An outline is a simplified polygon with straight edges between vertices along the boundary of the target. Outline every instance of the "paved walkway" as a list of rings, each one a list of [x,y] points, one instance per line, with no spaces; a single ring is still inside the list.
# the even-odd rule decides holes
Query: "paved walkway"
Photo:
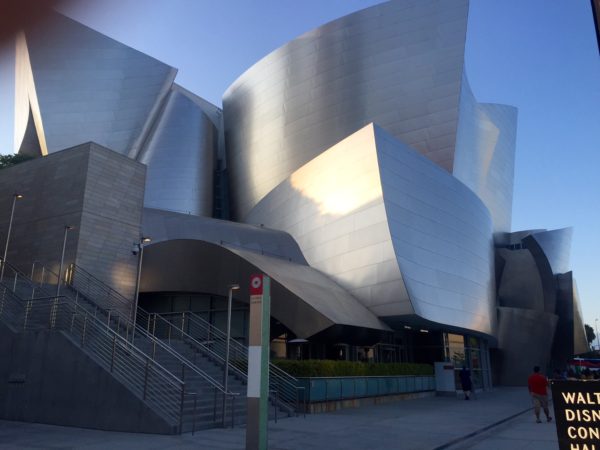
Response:
[[[536,424],[530,409],[530,400],[525,388],[498,388],[492,392],[480,394],[477,399],[466,401],[453,397],[434,397],[402,401],[317,415],[279,420],[277,424],[271,421],[269,428],[269,442],[271,450],[351,449],[370,450],[384,449],[413,450],[472,449],[483,450],[558,450],[555,423]],[[0,449],[211,449],[244,449],[245,433],[244,428],[206,430],[193,435],[170,436],[109,432],[16,422],[0,421]]]

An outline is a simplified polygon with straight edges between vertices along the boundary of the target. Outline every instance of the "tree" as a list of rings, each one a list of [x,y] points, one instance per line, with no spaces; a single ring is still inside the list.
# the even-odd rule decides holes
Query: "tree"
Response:
[[[590,325],[586,324],[585,323],[585,327],[586,337],[589,344],[592,345],[592,344],[596,338],[596,336],[594,330]]]
[[[19,154],[13,154],[11,155],[0,155],[0,169],[6,168],[33,158],[30,156]]]

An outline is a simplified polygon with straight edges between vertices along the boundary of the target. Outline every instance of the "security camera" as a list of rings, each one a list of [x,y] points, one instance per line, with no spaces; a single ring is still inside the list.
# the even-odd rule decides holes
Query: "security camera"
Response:
[[[133,255],[136,256],[137,256],[140,250],[139,245],[138,243],[133,243],[132,249],[131,250]]]

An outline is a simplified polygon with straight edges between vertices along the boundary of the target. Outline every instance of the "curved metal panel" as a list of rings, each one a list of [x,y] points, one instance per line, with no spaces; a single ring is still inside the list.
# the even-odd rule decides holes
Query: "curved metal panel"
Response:
[[[20,32],[16,38],[15,61],[15,96],[14,151],[33,156],[40,156],[48,154],[40,110],[26,40],[24,32]]]
[[[540,231],[532,233],[531,236],[539,246],[548,260],[554,274],[568,273],[571,269],[570,261],[571,245],[573,229],[569,227],[566,228],[547,231]]]
[[[478,103],[472,93],[467,78],[463,75],[460,103],[460,115],[458,124],[453,174],[480,197],[491,213],[495,232],[508,232],[511,226],[517,120],[517,109],[511,106],[498,104]]]
[[[242,297],[248,298],[247,283],[242,283],[258,270],[268,274],[274,281],[272,314],[300,337],[309,337],[336,324],[383,330],[390,329],[378,319],[345,290],[323,274],[309,266],[295,254],[293,239],[285,233],[258,227],[211,219],[145,209],[143,220],[143,232],[152,236],[153,242],[145,252],[142,291],[173,291],[206,292],[225,295],[229,284],[236,282],[240,284]],[[281,242],[280,250],[292,250],[290,256],[273,254],[264,248],[273,249],[274,242]]]
[[[146,207],[162,209],[197,215],[211,216],[213,211],[213,175],[218,143],[218,131],[209,117],[203,111],[202,106],[194,95],[174,87],[169,95],[164,109],[140,160],[148,166],[145,198],[143,203]]]
[[[531,373],[533,366],[537,365],[543,368],[547,367],[550,360],[551,348],[550,343],[557,327],[558,317],[554,314],[518,308],[498,307],[498,342],[501,349],[501,357],[500,366],[496,368],[499,378],[499,384],[521,386],[527,384],[527,378]]]
[[[387,218],[397,260],[408,292],[417,314],[427,320],[493,335],[495,331],[495,294],[493,264],[494,260],[491,217],[487,209],[473,192],[450,174],[379,129],[375,127],[377,148]],[[391,305],[383,304],[373,309],[380,316],[398,314]]]
[[[546,286],[547,276],[550,275],[550,281],[554,286],[554,280],[549,270],[542,270],[538,261],[528,249],[514,250],[496,249],[498,256],[502,258],[503,264],[502,275],[497,286],[498,296],[498,306],[505,307],[526,309],[553,313],[555,305],[555,294],[554,290],[547,291]]]
[[[289,260],[301,264],[307,264],[298,245],[290,235],[285,232],[247,224],[242,224],[223,220],[201,217],[154,209],[144,208],[142,221],[144,234],[151,237],[154,243],[174,239],[195,239],[235,248],[245,249]]]
[[[342,139],[371,122],[376,123],[447,170],[452,171],[468,10],[468,0],[450,2],[403,0],[383,3],[338,19],[305,34],[274,51],[249,69],[232,84],[223,97],[227,154],[232,184],[232,201],[235,218],[243,220],[252,207],[272,189],[293,172]]]
[[[579,294],[576,281],[571,271],[573,307],[573,329],[574,327],[573,335],[574,341],[573,350],[573,354],[578,355],[590,351],[590,344],[588,343],[583,316],[581,309],[581,304],[579,298]]]
[[[297,241],[309,264],[323,272],[347,289],[379,317],[417,314],[427,320],[493,335],[494,323],[494,297],[492,227],[488,211],[478,198],[465,186],[438,166],[375,126],[369,125],[331,148],[295,172],[266,196],[248,215],[248,220],[263,223],[271,227],[289,232]]]
[[[559,318],[553,348],[553,357],[558,365],[565,365],[568,359],[572,358],[573,355],[584,353],[589,351],[589,345],[587,340],[579,302],[579,297],[576,283],[572,272],[558,275],[557,280],[558,294],[556,312]]]
[[[161,103],[171,86],[177,70],[161,62],[97,32],[60,14],[55,14],[40,26],[26,32],[27,46],[40,113],[43,120],[47,151],[51,153],[86,142],[93,141],[135,159],[157,114]]]

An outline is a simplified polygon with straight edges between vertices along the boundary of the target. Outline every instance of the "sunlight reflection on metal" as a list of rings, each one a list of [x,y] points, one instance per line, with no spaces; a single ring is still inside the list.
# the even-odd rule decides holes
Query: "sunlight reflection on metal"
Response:
[[[317,205],[321,214],[327,214],[337,216],[350,213],[368,204],[382,196],[382,192],[377,161],[373,158],[361,160],[361,173],[357,173],[351,169],[356,162],[356,158],[339,158],[340,152],[345,153],[353,146],[374,146],[374,134],[358,132],[356,136],[358,140],[343,140],[313,160],[313,164],[306,165],[292,174],[290,178],[291,186]],[[314,170],[315,165],[322,167],[336,167],[335,171],[327,170],[326,174]]]

